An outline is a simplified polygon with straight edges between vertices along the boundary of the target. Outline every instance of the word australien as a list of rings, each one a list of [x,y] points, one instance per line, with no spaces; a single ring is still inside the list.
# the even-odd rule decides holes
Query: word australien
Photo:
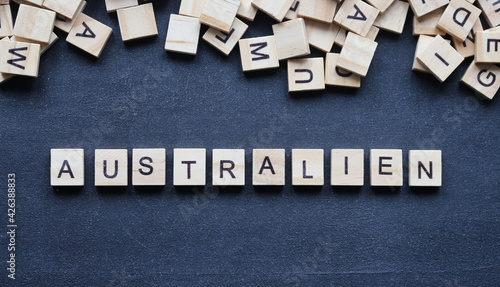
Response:
[[[132,186],[162,186],[166,184],[166,150],[161,148],[132,150]],[[207,160],[206,149],[175,148],[173,152],[173,186],[206,186]],[[55,187],[84,186],[84,149],[51,149],[51,185]],[[95,178],[95,186],[128,186],[128,164],[129,158],[127,149],[96,149],[94,157]],[[399,187],[403,185],[403,153],[401,149],[370,149],[370,178],[371,186]],[[245,149],[212,149],[212,186],[245,186]],[[364,186],[364,149],[331,149],[331,186]],[[252,149],[252,185],[257,186],[285,186],[285,149]],[[440,187],[442,180],[442,158],[440,150],[409,150],[409,187]],[[324,149],[291,149],[292,186],[324,186]]]

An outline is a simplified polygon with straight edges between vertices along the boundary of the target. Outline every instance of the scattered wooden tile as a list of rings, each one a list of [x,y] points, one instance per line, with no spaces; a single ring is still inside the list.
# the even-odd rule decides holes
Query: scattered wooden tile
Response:
[[[332,23],[336,10],[337,4],[337,0],[310,0],[302,2],[299,8],[297,13],[298,17],[309,18],[318,21],[328,23]]]
[[[364,186],[364,149],[331,149],[331,186]]]
[[[359,88],[361,83],[361,76],[357,75],[338,67],[337,64],[340,54],[334,53],[327,53],[325,63],[325,84],[327,85],[348,87],[355,88]]]
[[[149,3],[141,5],[117,10],[118,21],[121,32],[122,40],[124,41],[128,41],[147,37],[156,36],[158,35],[157,27],[152,3]]]
[[[324,63],[322,56],[317,58],[313,58],[293,59],[288,60],[288,92],[296,92],[317,90],[321,90],[325,89]]]
[[[406,2],[395,0],[384,13],[379,14],[377,18],[374,23],[374,27],[375,26],[383,30],[398,34],[402,33],[406,19],[407,13],[410,5]]]
[[[417,71],[427,73],[431,73],[429,69],[428,69],[417,60],[417,56],[423,51],[424,51],[427,46],[431,43],[434,38],[435,37],[424,35],[420,35],[417,42],[415,54],[414,55],[414,59],[412,69],[413,71]],[[448,43],[451,43],[451,41],[446,39],[444,40]]]
[[[324,153],[323,149],[292,149],[292,186],[320,186],[324,185]]]
[[[337,66],[343,69],[347,70],[356,74],[363,77],[366,76],[373,57],[378,44],[374,41],[350,32],[347,36],[345,43],[341,51],[340,56],[337,63]]]
[[[10,74],[34,77],[38,77],[38,72],[40,53],[40,45],[31,43],[11,41],[0,41],[0,72]]]
[[[133,149],[132,156],[132,186],[164,186],[166,183],[166,151],[162,148],[156,148],[154,149]]]
[[[13,2],[15,2],[19,4],[23,4],[38,7],[42,7],[42,5],[44,0],[13,0]]]
[[[98,58],[99,58],[106,44],[112,33],[112,28],[111,28],[88,16],[83,13],[81,13],[78,17],[71,30],[70,31],[66,40],[69,43]]]
[[[335,16],[334,19],[335,22],[347,30],[351,31],[362,36],[366,36],[377,17],[379,13],[377,9],[367,4],[361,0],[345,0],[341,7]]]
[[[254,186],[285,186],[285,149],[253,149],[253,158],[252,162],[253,166],[253,182],[252,180]]]
[[[86,6],[87,2],[86,1],[82,1],[80,6],[77,10],[76,16],[72,19],[73,20],[64,19],[57,17],[56,18],[54,26],[63,31],[67,33],[69,33],[69,32],[78,18],[78,17],[83,11]]]
[[[174,149],[173,162],[173,182],[174,186],[204,186],[206,183],[206,149]]]
[[[40,44],[40,55],[42,55],[51,47],[58,41],[59,37],[53,31],[51,34],[51,39],[50,37],[49,43],[45,44]]]
[[[206,0],[205,5],[199,18],[201,23],[215,28],[224,32],[229,32],[237,13],[240,4],[240,0]]]
[[[393,0],[369,0],[365,1],[367,2],[377,9],[382,13],[385,13],[386,9],[388,9],[390,5],[395,1]]]
[[[300,5],[301,2],[305,0],[294,0],[292,4],[285,15],[284,19],[292,20],[298,18],[298,12]]]
[[[437,9],[447,5],[449,2],[449,0],[436,0],[432,1],[414,0],[408,0],[411,7],[414,13],[418,18],[427,14]]]
[[[181,0],[180,8],[179,11],[179,15],[186,16],[188,16],[198,18],[200,17],[203,9],[207,0]]]
[[[9,80],[15,76],[16,75],[11,74],[3,73],[0,72],[0,84],[1,84]],[[0,39],[0,42],[6,41],[8,42],[11,40],[7,37]]]
[[[13,30],[13,23],[11,9],[10,5],[1,5],[0,8],[0,39],[8,36],[12,36]]]
[[[281,22],[288,11],[292,5],[295,0],[252,0],[252,4],[260,10],[279,22]]]
[[[482,10],[484,16],[490,27],[495,27],[499,25],[500,25],[500,2],[496,1],[486,0],[478,0],[477,2]]]
[[[417,55],[417,60],[431,72],[438,80],[442,82],[448,78],[451,74],[460,64],[464,59],[449,43],[444,40],[441,36],[437,35],[429,44],[424,50]]]
[[[485,30],[487,31],[481,31],[476,33],[476,47],[475,60],[479,63],[500,63],[500,31],[491,31]]]
[[[41,43],[48,43],[50,40],[51,34],[53,30],[56,14],[55,12],[27,5],[21,4],[19,8],[15,23],[14,28],[13,34],[18,37]],[[34,18],[37,21],[33,21]]]
[[[478,19],[469,33],[464,41],[461,41],[455,38],[453,38],[453,43],[456,50],[465,58],[474,56],[476,51],[475,44],[476,38],[475,33],[478,32],[483,31],[483,28],[480,19]]]
[[[461,82],[472,89],[484,99],[491,100],[493,99],[500,87],[500,68],[493,64],[481,64],[473,61],[468,68],[465,73],[461,80]]]
[[[212,186],[245,186],[245,149],[212,149]]]
[[[310,54],[309,45],[307,37],[304,19],[300,18],[291,20],[277,24],[272,25],[273,32],[276,40],[277,51],[278,53],[278,59],[281,60],[302,56]]]
[[[51,186],[84,186],[84,149],[51,149],[51,168],[50,166],[51,174]]]
[[[442,7],[423,16],[418,19],[415,15],[413,18],[413,36],[420,35],[429,35],[433,36],[438,35],[444,36],[447,33],[437,27],[437,24],[443,13],[444,13],[445,7]]]
[[[239,40],[240,56],[241,56],[242,68],[244,72],[251,71],[274,68],[279,68],[279,62],[277,54],[276,42],[274,36],[265,36],[267,37],[248,38]]]
[[[252,21],[253,21],[257,13],[258,9],[254,6],[252,4],[252,0],[241,0],[241,3],[239,8],[237,12],[237,15],[247,20]]]
[[[128,151],[125,149],[95,149],[95,186],[128,186]]]
[[[442,184],[442,156],[440,150],[409,150],[409,187],[440,187]]]
[[[371,186],[403,186],[403,163],[402,150],[398,149],[370,149],[370,172]]]
[[[380,30],[378,30],[380,29],[374,26],[372,26],[369,31],[367,35],[364,37],[373,41],[375,41],[376,38]]]
[[[207,31],[203,36],[203,39],[226,55],[229,55],[230,53],[244,34],[248,27],[245,23],[240,20],[236,18],[234,21],[229,33],[224,32],[211,27]]]
[[[308,19],[305,19],[306,30],[307,34],[307,38],[310,45],[324,52],[330,52],[333,46],[336,37],[341,27],[334,23],[325,23],[312,20]]]
[[[464,41],[467,36],[475,23],[479,18],[480,13],[481,15],[481,10],[465,0],[451,0],[444,12],[437,25],[437,27],[451,35],[461,41]]]
[[[170,16],[169,24],[165,46],[166,51],[183,53],[186,54],[195,55],[197,51],[199,36],[201,25],[199,19],[191,17],[172,14]]]
[[[56,12],[57,16],[64,19],[72,20],[77,14],[78,9],[81,5],[83,1],[84,0],[44,0],[42,7],[53,11]]]
[[[105,0],[106,9],[108,13],[116,12],[119,9],[127,8],[139,5],[138,0]],[[181,2],[181,6],[182,8],[182,4]]]

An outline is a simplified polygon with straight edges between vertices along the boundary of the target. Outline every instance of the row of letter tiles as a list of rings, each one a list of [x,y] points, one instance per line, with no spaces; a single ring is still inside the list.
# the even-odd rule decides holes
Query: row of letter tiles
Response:
[[[166,150],[161,148],[153,149],[132,149],[132,185],[137,186],[162,186],[166,184]],[[84,149],[51,149],[51,186],[84,186]],[[95,186],[128,186],[128,149],[95,149]],[[364,149],[331,149],[331,186],[364,186]],[[245,149],[213,149],[212,154],[212,186],[245,186]],[[206,182],[206,149],[173,149],[173,186],[204,186]],[[370,181],[372,186],[403,186],[403,154],[401,149],[371,149],[370,154]],[[256,186],[285,186],[285,149],[254,149],[252,156],[252,183]],[[291,149],[292,186],[324,186],[324,149]],[[418,186],[437,187],[441,186],[442,170],[441,150],[409,150],[409,186]]]

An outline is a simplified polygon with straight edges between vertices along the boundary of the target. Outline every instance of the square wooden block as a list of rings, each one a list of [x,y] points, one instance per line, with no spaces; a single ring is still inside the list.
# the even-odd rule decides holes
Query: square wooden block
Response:
[[[369,0],[365,1],[368,2],[370,4],[382,13],[386,13],[385,12],[394,1],[395,0]]]
[[[210,44],[227,56],[233,49],[244,34],[249,26],[240,20],[236,18],[235,19],[229,33],[224,32],[211,27],[207,31],[203,36],[203,39]]]
[[[252,5],[253,5],[280,23],[292,5],[295,0],[252,0]]]
[[[203,9],[207,0],[181,0],[180,8],[179,11],[179,15],[188,16],[198,18],[200,17]]]
[[[451,35],[461,41],[464,41],[467,36],[475,23],[479,18],[480,13],[481,15],[481,10],[465,0],[451,0],[451,1],[445,10],[437,25],[437,27]]]
[[[309,18],[318,21],[328,23],[332,23],[336,11],[337,5],[337,0],[311,0],[307,1],[303,1],[300,6],[297,13],[298,17]]]
[[[305,19],[306,30],[307,34],[308,41],[310,46],[314,47],[321,51],[328,53],[332,48],[336,37],[341,27],[334,23],[325,23],[312,20],[308,19]]]
[[[193,55],[197,53],[198,44],[201,25],[199,19],[191,17],[172,14],[170,16],[169,24],[165,46],[165,50],[171,52],[175,52]]]
[[[104,48],[112,33],[112,29],[96,20],[82,13],[81,13],[75,22],[73,27],[70,31],[66,40],[69,43],[98,58],[101,54]]]
[[[81,5],[83,1],[84,0],[44,0],[42,7],[53,11],[56,12],[57,16],[61,17],[62,18],[71,20],[76,16],[78,9]]]
[[[398,149],[371,149],[370,152],[370,170],[371,186],[403,186],[403,163],[402,150]]]
[[[56,16],[55,12],[27,5],[21,4],[19,8],[14,27],[13,33],[15,36],[39,43],[48,43],[50,39],[54,26]]]
[[[418,18],[423,16],[437,9],[447,5],[449,2],[449,0],[435,0],[431,1],[413,0],[408,0],[411,7],[414,13]]]
[[[206,183],[206,149],[174,149],[173,162],[173,182],[174,186],[204,186]]]
[[[345,41],[349,32],[349,31],[341,27],[335,39],[335,44],[341,47],[345,44]],[[376,38],[379,32],[379,29],[377,28],[378,27],[372,26],[369,31],[365,38],[375,41]]]
[[[421,52],[425,50],[430,43],[434,40],[434,37],[425,35],[420,35],[417,42],[412,69],[413,71],[417,71],[427,73],[431,73],[430,70],[423,65],[417,60],[417,56],[420,55]],[[448,44],[452,42],[449,40],[445,40]]]
[[[252,162],[253,168],[253,186],[285,186],[285,149],[254,149]]]
[[[3,38],[8,36],[12,36],[13,32],[13,25],[12,14],[10,5],[1,5],[0,8],[0,38]]]
[[[128,186],[128,151],[125,149],[95,149],[95,186]]]
[[[486,0],[477,0],[477,2],[483,13],[482,13],[484,17],[488,23],[490,27],[495,27],[499,25],[500,25],[500,2],[496,1]]]
[[[291,20],[277,24],[274,24],[272,27],[273,31],[276,41],[278,56],[278,60],[290,59],[288,58],[298,57],[310,54],[309,44],[308,42],[305,24],[304,20],[301,18]]]
[[[40,45],[31,43],[12,41],[0,41],[0,72],[10,74],[34,77],[38,77],[38,72],[40,56]]]
[[[440,150],[409,150],[409,187],[440,187],[442,184],[442,154]]]
[[[476,45],[475,60],[479,63],[500,63],[500,31],[491,31],[485,30],[487,31],[481,31],[476,33]]]
[[[51,186],[84,186],[84,149],[51,149]]]
[[[475,48],[476,35],[475,37],[476,32],[480,32],[484,30],[483,29],[480,19],[478,19],[469,33],[464,41],[461,41],[455,38],[452,38],[455,49],[465,58],[474,56],[475,55],[476,47]]]
[[[324,186],[324,153],[323,149],[292,149],[292,186]]]
[[[364,186],[364,149],[331,149],[331,186]]]
[[[215,28],[224,32],[229,32],[238,11],[241,0],[206,0],[205,5],[199,18],[201,23]]]
[[[344,69],[363,77],[366,76],[377,47],[378,46],[377,42],[371,40],[353,33],[349,32],[346,38],[345,43],[341,51],[337,66]]]
[[[162,148],[158,148],[156,149],[133,149],[132,162],[132,182],[133,186],[164,186],[166,182],[166,151]]]
[[[16,75],[11,74],[3,73],[0,72],[0,84],[1,84],[9,80],[15,76]],[[11,41],[8,37],[4,37],[6,38],[0,39],[0,42],[4,42],[4,41],[8,42]]]
[[[213,186],[245,186],[245,149],[212,149],[212,182]]]
[[[409,3],[397,0],[383,13],[379,14],[377,18],[374,23],[374,27],[375,26],[383,30],[397,34],[401,34],[403,30],[409,7]]]
[[[59,38],[54,32],[52,32],[51,37],[49,43],[40,44],[40,56],[44,54]],[[12,41],[21,42],[30,42],[27,40],[19,37],[13,36],[9,39]]]
[[[444,13],[445,7],[442,7],[423,16],[418,19],[415,15],[413,18],[413,36],[420,35],[430,35],[432,36],[439,35],[443,36],[446,35],[446,32],[438,28],[437,24],[443,13]]]
[[[291,6],[286,13],[284,18],[290,20],[296,19],[300,17],[298,17],[298,12],[301,2],[305,1],[303,0],[294,0]],[[339,7],[338,4],[337,7]]]
[[[257,13],[258,9],[254,6],[252,4],[252,0],[242,0],[238,10],[237,13],[237,15],[247,20],[252,21],[253,21]]]
[[[297,92],[306,91],[321,90],[325,89],[324,65],[322,56],[317,58],[313,58],[293,59],[288,60],[288,92]]]
[[[105,0],[106,9],[108,13],[116,12],[119,9],[127,8],[139,5],[138,0]]]
[[[15,2],[19,4],[23,4],[38,7],[42,7],[44,0],[13,0],[13,2]]]
[[[460,64],[464,59],[449,43],[444,40],[441,36],[437,35],[421,53],[417,54],[417,60],[424,66],[441,82],[445,81],[451,74]]]
[[[127,41],[149,37],[158,35],[157,27],[152,3],[149,3],[141,5],[117,10],[118,21],[121,32],[122,40]]]
[[[337,13],[334,18],[334,21],[347,30],[353,32],[362,36],[366,36],[377,17],[380,11],[361,0],[345,0]]]
[[[54,26],[63,31],[67,33],[70,31],[76,21],[77,21],[78,17],[82,12],[86,6],[87,2],[83,0],[78,8],[75,16],[72,20],[56,17],[55,23]]]
[[[279,67],[279,62],[277,54],[276,42],[274,36],[265,36],[267,37],[248,38],[239,40],[240,56],[241,56],[242,68],[244,72],[251,71],[266,69],[277,68]]]
[[[334,53],[327,53],[325,63],[325,84],[327,85],[348,87],[355,88],[359,88],[361,84],[361,76],[357,75],[338,67],[337,64],[340,54]]]
[[[500,87],[500,68],[493,64],[481,64],[473,61],[468,68],[465,73],[461,80],[461,82],[469,87],[485,99],[492,100],[496,94]]]

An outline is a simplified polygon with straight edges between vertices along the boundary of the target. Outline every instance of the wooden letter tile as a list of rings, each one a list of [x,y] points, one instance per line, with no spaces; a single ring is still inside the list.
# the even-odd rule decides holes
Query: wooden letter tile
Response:
[[[292,20],[298,18],[298,12],[301,2],[305,0],[295,0],[285,15],[285,19]]]
[[[95,186],[128,186],[128,151],[125,149],[95,149]]]
[[[480,13],[481,15],[481,10],[465,0],[451,0],[439,21],[437,27],[439,28],[461,41],[464,41],[467,36],[475,23],[479,18]]]
[[[464,41],[457,40],[456,38],[453,38],[453,43],[456,50],[465,58],[474,56],[475,54],[476,49],[475,44],[476,38],[475,33],[483,31],[483,28],[480,19],[478,19],[469,33]]]
[[[40,43],[48,43],[50,40],[51,34],[53,30],[56,16],[56,13],[51,11],[27,5],[21,4],[18,11],[17,17],[15,22],[13,34],[17,37]]]
[[[481,31],[476,33],[476,47],[475,60],[479,63],[500,63],[500,31],[495,31],[491,32],[487,30],[485,31]]]
[[[133,149],[132,164],[132,184],[135,186],[164,186],[166,182],[165,178],[166,176],[166,153],[165,149],[159,148],[157,149]]]
[[[277,24],[274,24],[272,27],[276,42],[278,55],[278,59],[281,60],[302,56],[310,54],[310,50],[307,37],[305,23],[301,17],[297,19],[291,20]]]
[[[40,45],[36,44],[12,41],[0,41],[0,72],[10,74],[34,77],[38,77],[38,71],[40,55]]]
[[[16,75],[11,74],[3,73],[0,72],[0,84],[1,84],[9,80],[15,76]],[[0,48],[1,46],[1,42],[7,41],[8,42],[11,40],[7,37],[6,37],[0,40]],[[0,65],[1,67],[1,63]]]
[[[174,149],[173,162],[173,182],[174,186],[204,186],[206,183],[206,149]]]
[[[285,182],[285,149],[253,149],[253,158],[252,162],[253,168],[253,186],[284,186]]]
[[[69,33],[67,38],[67,42],[98,58],[101,54],[106,44],[112,33],[112,29],[109,27],[82,13],[78,17]]]
[[[444,36],[447,33],[437,27],[437,24],[443,13],[444,13],[445,7],[442,7],[423,16],[418,19],[415,15],[413,18],[413,35],[429,35],[433,36],[438,35]]]
[[[409,3],[397,0],[383,13],[378,15],[377,19],[375,21],[373,25],[383,30],[398,34],[402,33],[406,19],[407,14],[409,7]]]
[[[267,37],[262,37],[243,39],[240,40],[239,43],[240,52],[241,56],[242,68],[244,72],[258,70],[274,68],[278,68],[279,66],[275,37],[273,36],[265,36]]]
[[[138,6],[138,0],[105,0],[106,9],[108,13],[116,12],[119,9],[127,8],[135,6]]]
[[[252,0],[252,4],[260,10],[279,22],[281,22],[288,11],[292,5],[295,0]]]
[[[417,42],[412,69],[413,71],[417,71],[427,73],[431,73],[430,70],[423,65],[417,60],[417,56],[420,55],[421,52],[425,50],[430,43],[434,40],[434,37],[429,36],[425,35],[420,35]],[[449,40],[445,40],[448,44],[452,42]]]
[[[440,187],[442,184],[442,156],[440,150],[409,150],[409,187]]]
[[[421,53],[417,54],[417,60],[431,72],[438,80],[442,82],[446,80],[451,74],[460,64],[464,59],[449,43],[444,40],[441,36],[437,35]]]
[[[369,0],[365,1],[367,2],[373,6],[374,7],[378,9],[381,13],[385,13],[385,12],[394,1],[395,0]]]
[[[206,0],[205,5],[199,18],[201,23],[215,28],[224,32],[229,32],[238,11],[241,0]]]
[[[8,36],[12,36],[13,25],[11,9],[10,5],[1,5],[0,8],[0,38],[3,38]]]
[[[342,68],[363,77],[366,76],[375,52],[378,45],[376,42],[361,36],[355,34],[351,32],[347,35],[345,43],[341,51],[339,59],[337,63],[338,67]]]
[[[179,15],[188,16],[198,18],[200,17],[203,9],[207,0],[181,0],[180,8],[179,11]]]
[[[292,186],[320,186],[324,185],[324,153],[323,149],[292,149]]]
[[[170,16],[169,24],[165,46],[166,51],[183,53],[186,54],[195,55],[197,52],[199,37],[200,30],[201,26],[199,19],[191,17],[172,14]]]
[[[325,23],[312,20],[308,19],[305,19],[306,30],[307,34],[308,41],[311,46],[316,48],[321,51],[328,53],[332,48],[336,37],[340,28],[341,27],[334,23]]]
[[[54,26],[63,31],[67,33],[70,31],[76,21],[77,21],[78,17],[82,12],[86,6],[87,2],[83,0],[77,10],[77,12],[75,16],[72,20],[66,19],[64,19],[57,17],[56,18]]]
[[[322,56],[317,58],[292,59],[288,60],[288,87],[289,92],[295,92],[317,90],[321,90],[325,89],[324,65]]]
[[[472,89],[484,99],[491,100],[496,94],[500,87],[500,68],[493,64],[480,64],[473,61],[468,68],[465,73],[461,80],[462,84],[463,83]]]
[[[71,20],[76,16],[78,9],[82,3],[84,1],[82,0],[44,0],[44,1],[42,5],[43,8],[51,10],[57,13],[57,17],[58,16],[62,18]]]
[[[84,149],[51,149],[51,186],[84,186]]]
[[[307,1],[303,1],[300,6],[297,13],[298,17],[309,18],[318,21],[328,23],[332,23],[336,10],[337,4],[337,0],[311,0]]]
[[[490,26],[491,27],[495,27],[499,25],[500,25],[500,2],[496,1],[488,0],[477,0],[477,2],[482,10],[483,11],[483,15],[487,21]]]
[[[336,44],[341,47],[343,47],[344,44],[348,33],[349,33],[349,31],[343,28],[340,28],[338,33],[335,39],[335,44]],[[365,38],[375,41],[376,38],[379,32],[379,30],[377,27],[373,26],[372,26],[369,31]]]
[[[371,149],[370,152],[370,170],[371,186],[403,186],[403,165],[402,150],[398,149]]]
[[[212,182],[213,186],[245,186],[245,149],[212,149]]]
[[[239,8],[237,12],[237,15],[247,20],[252,21],[253,21],[257,13],[258,9],[254,6],[252,4],[252,0],[242,0]]]
[[[418,18],[427,14],[431,12],[448,4],[450,0],[435,0],[431,1],[415,0],[409,0],[409,3],[414,13]]]
[[[364,149],[331,149],[331,186],[363,186],[364,182]]]
[[[235,19],[229,33],[223,32],[212,27],[210,27],[204,35],[203,39],[226,55],[229,55],[230,53],[244,34],[248,27],[245,23],[240,20],[236,18]]]
[[[342,69],[337,66],[337,64],[340,54],[334,53],[326,53],[325,76],[325,85],[340,86],[355,88],[359,88],[361,83],[361,77],[348,71]]]
[[[361,0],[345,0],[339,10],[335,16],[334,21],[347,30],[351,31],[362,36],[366,36],[377,17],[380,12],[375,8],[366,3]]]
[[[157,27],[152,3],[150,3],[141,5],[117,10],[118,21],[123,41],[128,41],[158,35]]]

